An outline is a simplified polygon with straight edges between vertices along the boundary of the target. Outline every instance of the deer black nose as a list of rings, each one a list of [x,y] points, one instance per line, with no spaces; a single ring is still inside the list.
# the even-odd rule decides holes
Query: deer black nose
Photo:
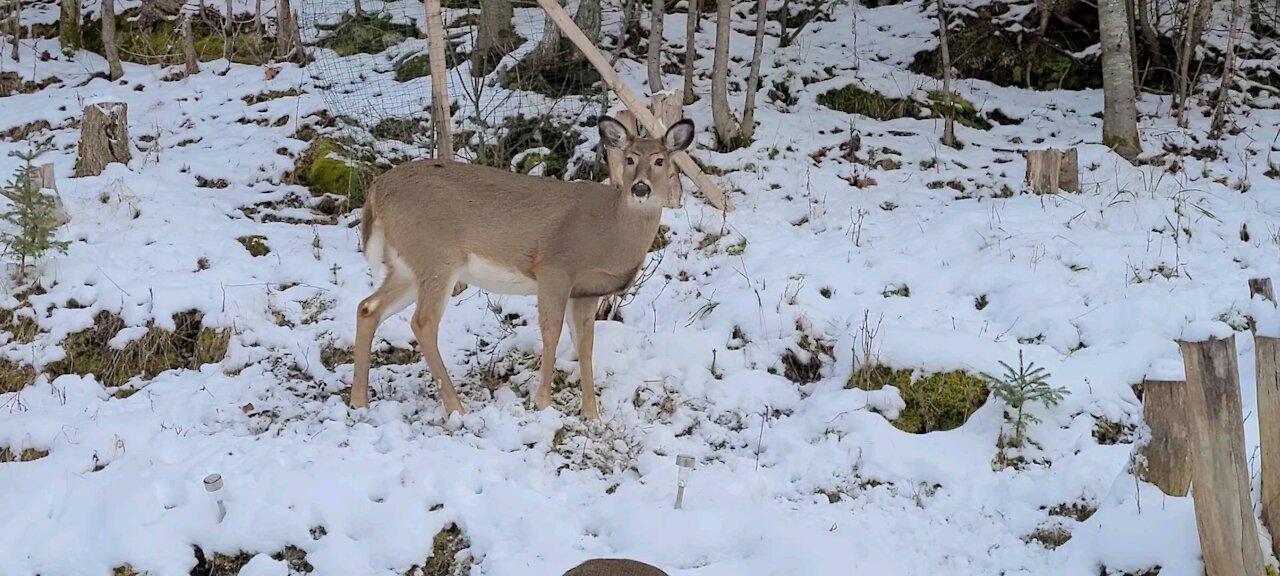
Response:
[[[648,183],[641,181],[642,182],[637,182],[632,186],[631,191],[633,195],[643,198],[648,196],[651,192],[651,188]]]

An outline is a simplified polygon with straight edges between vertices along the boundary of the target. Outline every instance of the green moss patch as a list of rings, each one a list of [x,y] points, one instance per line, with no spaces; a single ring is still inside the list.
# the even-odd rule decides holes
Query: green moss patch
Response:
[[[414,24],[393,22],[389,15],[364,13],[359,15],[345,14],[338,24],[319,26],[325,33],[316,44],[321,47],[331,49],[340,56],[348,56],[360,53],[377,54],[408,39],[418,37],[419,32]]]
[[[350,208],[363,206],[364,194],[376,173],[375,167],[371,164],[357,159],[353,150],[335,139],[323,137],[315,138],[306,152],[299,157],[294,170],[287,178],[292,182],[309,187],[313,195],[318,196],[329,194],[345,198]]]
[[[962,18],[962,26],[953,29],[950,38],[952,67],[964,78],[987,80],[1001,86],[1030,88],[1037,90],[1076,90],[1102,88],[1101,59],[1080,60],[1067,55],[1068,48],[1057,47],[1033,38],[1028,34],[1010,32],[990,18]],[[911,71],[940,78],[941,60],[939,49],[935,49],[918,53],[910,66]]]
[[[394,65],[394,77],[397,82],[405,82],[415,79],[430,76],[430,57],[428,53],[418,53],[404,56],[397,59]],[[451,69],[466,60],[466,54],[460,51],[458,45],[450,42],[446,54],[446,68]]]
[[[516,156],[531,149],[546,148],[549,152],[532,153],[524,155],[521,168],[531,168],[538,163],[544,164],[542,176],[562,179],[567,172],[570,162],[575,156],[577,146],[585,141],[574,124],[560,121],[551,117],[528,117],[521,115],[509,119],[496,129],[497,137],[477,144],[477,163],[509,170]]]
[[[119,386],[136,376],[151,378],[170,369],[197,369],[202,365],[216,363],[226,357],[231,333],[227,330],[208,328],[203,325],[203,314],[193,310],[174,315],[176,330],[171,332],[149,324],[146,334],[116,350],[108,343],[126,326],[120,317],[104,311],[95,316],[95,325],[87,330],[69,335],[62,343],[66,357],[45,367],[44,372],[53,377],[64,374],[93,375],[101,382],[109,386]]]
[[[949,103],[946,93],[941,90],[928,91],[929,100],[935,116],[941,118],[947,115],[949,106],[954,119],[958,123],[971,128],[982,130],[989,130],[992,126],[978,111],[972,103],[957,93],[952,92]]]
[[[897,387],[906,406],[893,422],[894,426],[906,432],[921,433],[954,429],[964,424],[968,417],[984,404],[988,396],[988,387],[980,377],[961,371],[916,374],[917,370],[909,369],[896,370],[882,365],[863,366],[855,372],[846,387],[851,389],[876,390],[887,384]]]
[[[468,576],[472,568],[465,552],[470,546],[469,540],[456,524],[452,524],[437,533],[433,540],[433,547],[431,555],[421,566],[415,565],[405,572],[405,576]]]
[[[265,64],[274,57],[275,44],[273,36],[263,34],[252,22],[252,18],[243,15],[232,19],[230,34],[224,32],[224,18],[216,8],[206,7],[191,18],[193,41],[198,60],[205,61],[223,58],[227,41],[231,42],[231,61],[243,64]],[[116,15],[116,30],[120,60],[149,65],[175,65],[184,63],[178,20],[145,21],[138,18],[139,9],[132,8]],[[85,21],[84,28],[85,48],[101,55],[104,51],[102,41],[100,20]]]
[[[49,452],[44,450],[38,450],[29,448],[19,451],[15,451],[6,446],[0,448],[0,463],[23,462],[31,462],[48,456]]]
[[[599,93],[601,77],[596,69],[585,58],[578,56],[575,48],[565,40],[562,44],[559,57],[553,58],[545,62],[538,62],[531,58],[526,58],[506,70],[501,79],[502,86],[507,89],[536,92],[550,97],[557,98],[569,95],[590,95]]]
[[[264,256],[270,253],[270,249],[266,242],[266,237],[261,235],[246,236],[238,237],[237,241],[242,244],[245,248],[252,256],[257,257]]]
[[[918,118],[922,113],[922,107],[913,100],[901,98],[892,98],[851,85],[820,94],[817,98],[818,103],[832,109],[852,114],[856,114],[883,121],[901,118]]]

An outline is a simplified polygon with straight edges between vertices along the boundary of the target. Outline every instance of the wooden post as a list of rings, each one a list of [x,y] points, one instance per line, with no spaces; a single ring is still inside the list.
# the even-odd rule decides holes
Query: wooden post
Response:
[[[55,226],[61,226],[71,221],[69,215],[65,210],[60,194],[57,188],[54,170],[54,165],[50,162],[37,167],[36,177],[38,186],[43,190],[52,190],[54,193],[55,204],[54,213],[54,220]]]
[[[682,93],[675,91],[662,91],[652,95],[652,110],[664,130],[670,127],[683,118],[683,110]],[[679,172],[672,172],[669,184],[669,194],[664,205],[669,208],[679,208],[683,206],[683,188]],[[664,132],[660,132],[654,136],[660,137]]]
[[[1257,335],[1254,324],[1255,360],[1258,422],[1261,457],[1261,489],[1260,493],[1263,523],[1273,536],[1272,543],[1272,553],[1280,553],[1280,338]],[[1274,305],[1276,301],[1271,278],[1254,278],[1247,280],[1251,297],[1261,296]]]
[[[429,61],[432,86],[432,117],[436,135],[436,148],[437,158],[452,160],[454,155],[451,131],[451,102],[448,97],[446,63],[446,41],[441,12],[441,0],[424,0],[427,18],[427,37],[429,45]]]
[[[655,117],[609,64],[607,59],[574,23],[569,14],[554,0],[537,0],[540,6],[547,12],[548,16],[583,53],[618,96],[620,101],[634,114],[641,125],[652,134],[660,134],[664,132]],[[704,195],[707,201],[723,212],[733,211],[734,207],[728,198],[707,175],[703,173],[687,152],[682,151],[671,155],[678,167],[691,178]]]
[[[186,75],[191,76],[199,73],[199,68],[198,59],[191,27],[191,13],[185,13],[181,16],[180,33],[180,39],[182,51],[184,55],[185,69]]]
[[[1169,496],[1182,497],[1187,495],[1191,480],[1190,449],[1188,445],[1192,433],[1189,420],[1186,390],[1187,386],[1184,381],[1169,381],[1147,380],[1142,383],[1144,419],[1151,431],[1150,443],[1140,451],[1146,462],[1146,467],[1140,474],[1141,478],[1154,484]]]
[[[1188,412],[1193,434],[1190,442],[1194,509],[1207,576],[1264,576],[1261,550],[1251,498],[1244,444],[1243,419],[1236,351],[1233,336],[1225,339],[1212,338],[1201,342],[1179,341],[1186,372]]]
[[[84,110],[81,125],[81,136],[75,170],[76,177],[100,175],[108,164],[116,162],[127,164],[131,158],[131,146],[128,134],[127,104],[123,102],[104,102],[88,105]]]
[[[1274,304],[1277,302],[1272,283],[1270,278],[1254,278],[1248,280],[1248,285],[1251,298],[1261,295],[1266,300]]]
[[[1066,150],[1049,149],[1025,151],[1024,155],[1027,165],[1025,181],[1035,194],[1053,194],[1059,191],[1079,192],[1078,151],[1074,148]]]
[[[1258,424],[1260,434],[1261,466],[1261,497],[1262,517],[1265,525],[1273,536],[1272,543],[1272,552],[1280,555],[1280,338],[1255,336]]]

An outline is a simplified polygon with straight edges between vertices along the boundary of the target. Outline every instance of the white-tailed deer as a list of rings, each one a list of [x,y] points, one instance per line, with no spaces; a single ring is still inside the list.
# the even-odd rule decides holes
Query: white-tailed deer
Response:
[[[363,247],[371,268],[385,267],[386,273],[381,286],[358,306],[351,405],[367,407],[371,345],[379,323],[416,301],[411,326],[432,376],[439,382],[446,415],[465,412],[438,349],[438,331],[448,298],[459,293],[464,284],[473,284],[494,293],[536,295],[542,342],[540,381],[533,402],[538,410],[551,404],[556,350],[566,316],[580,362],[583,417],[598,418],[592,366],[595,315],[600,297],[627,291],[633,282],[656,235],[674,166],[669,154],[687,148],[694,138],[694,124],[686,119],[672,125],[661,139],[639,138],[619,121],[604,116],[597,125],[604,145],[625,152],[624,176],[613,187],[593,182],[567,182],[514,173],[490,167],[439,160],[416,160],[401,165],[380,176],[370,188],[362,214]]]
[[[668,576],[665,572],[651,565],[637,561],[624,559],[594,559],[588,560],[566,572],[563,576]]]

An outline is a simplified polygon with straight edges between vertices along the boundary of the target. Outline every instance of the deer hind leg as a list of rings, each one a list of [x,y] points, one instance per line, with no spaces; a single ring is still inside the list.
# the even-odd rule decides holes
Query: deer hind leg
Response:
[[[568,322],[572,339],[579,358],[582,394],[581,412],[584,419],[594,420],[600,418],[593,379],[593,353],[595,318],[600,299],[596,297],[586,297],[584,298],[573,298],[570,303]]]
[[[567,279],[557,278],[558,274],[544,274],[537,287],[537,306],[542,342],[542,353],[540,361],[540,381],[534,400],[535,408],[539,410],[547,408],[551,403],[554,384],[556,351],[563,326],[571,289]]]
[[[371,360],[371,348],[374,335],[379,325],[387,318],[406,308],[414,300],[415,288],[412,276],[395,266],[389,266],[387,276],[378,290],[361,302],[357,310],[357,325],[354,358],[354,375],[350,401],[351,407],[362,408],[369,406],[369,376]]]
[[[425,357],[430,373],[439,383],[441,391],[441,398],[446,411],[446,417],[454,413],[465,414],[465,410],[457,394],[439,350],[438,341],[439,327],[448,299],[457,286],[451,278],[454,274],[441,274],[424,282],[419,286],[417,306],[411,326]]]

